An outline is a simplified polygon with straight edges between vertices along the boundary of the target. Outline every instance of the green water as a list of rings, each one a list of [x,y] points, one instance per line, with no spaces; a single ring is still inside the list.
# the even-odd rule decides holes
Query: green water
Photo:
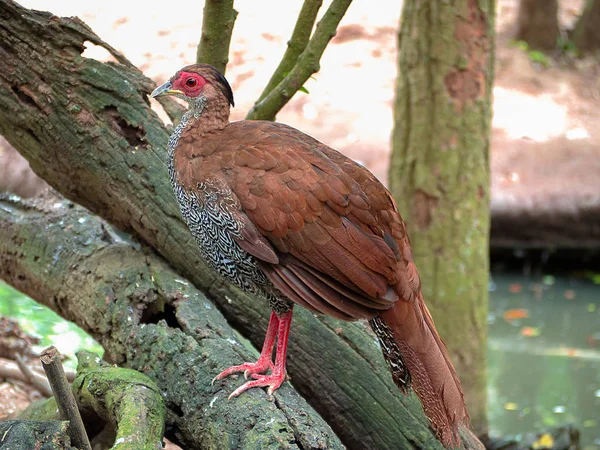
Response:
[[[530,277],[504,273],[491,275],[490,292],[488,359],[488,411],[491,435],[506,436],[573,423],[581,432],[583,449],[600,449],[600,287],[584,277],[559,277],[547,276]],[[529,317],[510,319],[525,315]]]
[[[584,278],[542,276],[535,278],[503,273],[493,274],[490,288],[488,386],[490,430],[492,435],[517,437],[521,433],[564,424],[574,424],[582,432],[582,444],[586,450],[600,449],[600,286]],[[25,331],[41,338],[39,348],[55,345],[61,352],[73,358],[77,349],[86,349],[102,354],[102,348],[80,329],[6,285],[0,282],[0,316],[16,317]],[[74,358],[65,364],[75,367]],[[527,317],[510,319],[514,314]]]
[[[103,355],[103,350],[101,346],[81,329],[75,325],[66,321],[49,309],[44,307],[0,281],[0,316],[18,319],[20,326],[29,334],[40,338],[39,344],[34,348],[37,352],[53,344],[67,359],[64,364],[68,368],[76,369],[75,351],[85,349]]]

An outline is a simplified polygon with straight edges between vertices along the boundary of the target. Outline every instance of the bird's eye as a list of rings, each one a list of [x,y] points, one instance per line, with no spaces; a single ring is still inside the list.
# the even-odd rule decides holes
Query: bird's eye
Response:
[[[192,87],[196,87],[197,83],[197,81],[195,78],[191,78],[191,77],[187,79],[185,83],[187,87],[194,88]]]

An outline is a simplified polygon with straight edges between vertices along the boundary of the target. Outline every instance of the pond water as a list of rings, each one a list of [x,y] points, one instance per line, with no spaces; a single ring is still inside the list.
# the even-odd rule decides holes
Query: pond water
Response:
[[[504,273],[493,273],[490,284],[488,384],[490,430],[491,436],[517,437],[521,433],[567,424],[573,424],[582,432],[582,443],[585,450],[600,449],[600,285],[585,277],[555,277],[550,275],[528,276]],[[0,282],[0,316],[16,317],[24,330],[42,338],[38,348],[54,345],[72,360],[65,364],[75,369],[74,352],[83,348],[102,355],[102,348],[78,327],[63,320],[54,313]]]
[[[600,285],[594,283],[593,277],[540,275],[533,276],[505,273],[492,273],[490,285],[489,330],[488,349],[488,413],[491,435],[506,436],[573,423],[581,432],[582,447],[586,449],[600,449]]]

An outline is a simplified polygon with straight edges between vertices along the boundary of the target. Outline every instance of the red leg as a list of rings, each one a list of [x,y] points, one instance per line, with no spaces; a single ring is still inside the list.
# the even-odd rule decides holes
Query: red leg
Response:
[[[248,375],[259,373],[263,373],[273,368],[271,358],[279,323],[279,319],[276,314],[272,311],[269,323],[262,350],[260,355],[256,363],[250,363],[250,362],[228,368],[219,374],[213,379],[212,384],[216,380],[222,379],[234,373],[243,372],[245,379],[248,379]]]
[[[248,389],[256,387],[268,387],[267,393],[270,395],[277,389],[278,389],[285,380],[286,374],[286,362],[287,346],[292,316],[292,309],[278,316],[279,322],[277,334],[277,345],[275,365],[270,375],[265,375],[253,374],[252,376],[255,380],[247,382],[230,394],[229,398],[236,397]]]

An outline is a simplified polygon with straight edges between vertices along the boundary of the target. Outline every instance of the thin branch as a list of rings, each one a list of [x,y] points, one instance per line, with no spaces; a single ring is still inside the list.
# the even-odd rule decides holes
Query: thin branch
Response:
[[[53,345],[44,350],[40,357],[43,366],[53,391],[60,413],[61,419],[70,421],[69,431],[72,441],[75,447],[82,450],[91,450],[91,446],[89,441],[74,397],[65,375],[58,351]]]
[[[330,40],[335,36],[337,27],[351,3],[352,0],[334,0],[317,26],[314,34],[292,70],[263,100],[254,105],[245,118],[251,120],[274,120],[276,115],[304,84],[310,76],[320,70],[319,62]]]
[[[233,7],[233,0],[206,0],[203,12],[203,21],[201,39],[197,51],[196,62],[201,63],[207,63],[212,65],[224,74],[228,61],[228,56],[232,33],[237,13]]]
[[[322,4],[322,0],[305,0],[300,12],[291,38],[288,42],[286,51],[279,65],[273,74],[256,103],[260,102],[270,93],[271,93],[293,68],[297,62],[299,57],[305,49],[309,41],[312,30],[319,10]]]

